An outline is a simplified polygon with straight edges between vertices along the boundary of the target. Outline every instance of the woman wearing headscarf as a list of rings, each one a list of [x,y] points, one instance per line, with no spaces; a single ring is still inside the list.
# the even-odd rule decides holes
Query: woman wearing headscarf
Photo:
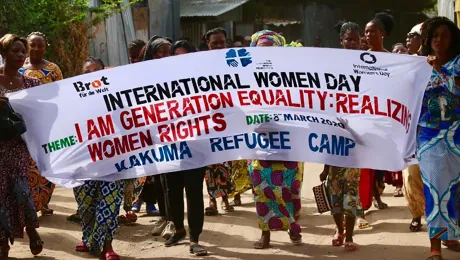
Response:
[[[260,228],[262,232],[260,240],[254,244],[254,249],[264,249],[270,247],[270,237],[271,231],[287,230],[291,241],[294,245],[302,243],[301,228],[297,221],[300,217],[301,201],[301,189],[303,178],[303,163],[298,162],[255,160],[249,160],[249,171],[254,189],[254,198],[256,206],[256,212]],[[255,33],[252,37],[251,47],[281,47],[286,46],[286,39],[281,35],[273,31],[266,30]]]
[[[43,243],[36,229],[39,225],[34,203],[30,189],[28,176],[30,155],[24,141],[19,135],[10,139],[3,139],[6,135],[0,131],[2,138],[0,141],[0,259],[8,259],[9,249],[9,241],[12,245],[16,238],[23,238],[24,228],[30,240],[30,250],[33,255],[38,255],[43,250]],[[21,75],[18,71],[23,65],[29,48],[27,40],[16,35],[11,34],[7,34],[0,39],[0,53],[4,61],[4,65],[0,66],[0,111],[3,112],[4,108],[7,104],[6,94],[34,87],[40,85],[40,81],[36,79]]]
[[[460,200],[460,29],[446,17],[434,17],[425,22],[422,29],[422,55],[427,57],[427,61],[433,68],[432,75],[423,97],[421,114],[418,125],[417,138],[417,154],[425,191],[426,218],[431,246],[430,260],[442,260],[441,249],[441,242],[450,249],[460,252]]]
[[[147,206],[147,214],[152,215],[159,215],[161,216],[160,220],[156,221],[153,226],[152,233],[153,236],[161,236],[168,240],[175,232],[174,224],[170,219],[168,198],[165,193],[167,190],[164,174],[157,174],[157,175],[139,178],[135,189],[135,198],[134,205],[132,209],[135,212],[139,212],[142,204],[145,202]],[[170,56],[172,44],[172,40],[168,38],[159,36],[153,36],[140,52],[139,60],[145,61],[164,58]],[[158,204],[159,211],[156,210],[155,205],[157,202]]]
[[[46,60],[44,57],[48,43],[45,35],[40,32],[32,32],[27,38],[31,49],[30,50],[29,56],[26,60],[23,66],[19,71],[22,74],[30,77],[40,79],[41,84],[45,84],[64,79],[60,69],[56,64]],[[29,181],[35,204],[36,210],[41,212],[42,215],[53,215],[53,210],[48,207],[55,185],[40,175],[40,173],[34,160],[31,157],[29,161],[31,168],[29,172]]]

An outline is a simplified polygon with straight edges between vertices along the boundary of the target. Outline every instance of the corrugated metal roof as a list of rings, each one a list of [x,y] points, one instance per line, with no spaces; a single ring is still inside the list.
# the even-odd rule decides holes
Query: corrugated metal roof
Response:
[[[186,17],[207,16],[218,16],[234,9],[250,0],[182,0],[180,3],[180,11],[181,17]]]

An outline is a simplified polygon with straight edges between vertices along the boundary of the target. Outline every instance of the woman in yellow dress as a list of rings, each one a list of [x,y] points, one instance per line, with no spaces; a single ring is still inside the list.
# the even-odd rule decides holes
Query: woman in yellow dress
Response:
[[[41,84],[46,84],[63,79],[62,73],[59,67],[55,64],[44,59],[44,55],[46,51],[47,43],[46,37],[43,33],[37,32],[33,32],[27,37],[30,47],[30,54],[23,66],[19,71],[22,74],[40,80]],[[48,205],[55,187],[56,186],[45,178],[40,176],[36,163],[30,157],[29,162],[30,166],[29,177],[30,188],[33,196],[37,212],[41,211],[42,215],[53,215],[53,210],[48,207]]]

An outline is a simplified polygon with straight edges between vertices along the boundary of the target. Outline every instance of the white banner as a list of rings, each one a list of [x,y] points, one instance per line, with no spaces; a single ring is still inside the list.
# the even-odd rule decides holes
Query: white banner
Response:
[[[396,171],[408,167],[408,159],[414,154],[416,127],[424,91],[432,70],[424,57],[320,48],[249,48],[202,52],[129,65],[84,75],[14,93],[9,97],[15,110],[24,116],[28,129],[24,136],[30,152],[38,164],[42,175],[53,180],[57,179],[76,180],[94,179],[109,180],[124,179],[194,168],[236,159],[253,159],[313,162],[345,167],[367,168]],[[339,121],[338,117],[349,121],[348,128]]]

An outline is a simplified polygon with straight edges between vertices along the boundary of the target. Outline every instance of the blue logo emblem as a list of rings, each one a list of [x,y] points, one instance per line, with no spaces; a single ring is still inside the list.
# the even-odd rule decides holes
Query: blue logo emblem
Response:
[[[250,54],[245,48],[237,50],[234,49],[230,49],[226,54],[226,61],[229,67],[237,67],[241,64],[244,68],[245,67],[252,63],[252,58]]]

